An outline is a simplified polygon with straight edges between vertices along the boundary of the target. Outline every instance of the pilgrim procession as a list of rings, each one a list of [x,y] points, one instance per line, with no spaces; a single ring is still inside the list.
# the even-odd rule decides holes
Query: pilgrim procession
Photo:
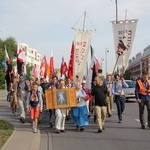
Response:
[[[106,58],[97,55],[99,50],[94,47],[95,41],[102,45],[103,41],[97,41],[95,37],[99,29],[95,28],[94,23],[94,16],[90,20],[86,10],[82,16],[72,28],[74,36],[70,41],[70,48],[67,52],[51,50],[44,54],[44,50],[40,53],[35,49],[22,42],[16,42],[12,37],[5,40],[1,39],[0,44],[0,58],[1,62],[0,79],[1,88],[0,93],[0,122],[3,121],[12,125],[12,130],[9,135],[3,142],[0,135],[0,149],[5,150],[13,149],[32,150],[60,150],[72,150],[76,149],[87,150],[92,149],[96,150],[101,149],[107,150],[114,149],[129,149],[134,150],[149,149],[150,135],[150,66],[150,46],[146,47],[142,52],[137,53],[135,57],[130,58],[134,47],[134,42],[137,38],[136,31],[139,19],[128,19],[126,8],[123,19],[118,20],[118,1],[115,0],[116,11],[116,17],[113,21],[108,20],[112,27],[112,34],[114,50],[107,49],[102,50]],[[82,22],[82,27],[76,27],[79,20]],[[89,21],[93,29],[88,29],[87,23]],[[110,53],[116,58],[113,61],[113,56],[106,56]],[[9,45],[9,39],[13,44]],[[0,124],[0,134],[2,129]],[[59,57],[55,56],[56,52]],[[7,128],[7,125],[2,126]]]

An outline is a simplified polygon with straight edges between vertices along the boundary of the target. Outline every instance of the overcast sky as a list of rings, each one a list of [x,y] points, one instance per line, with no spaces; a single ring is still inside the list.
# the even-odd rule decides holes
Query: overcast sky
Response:
[[[115,60],[115,54],[112,27],[110,21],[115,20],[115,0],[0,0],[0,38],[4,39],[10,36],[14,37],[17,41],[25,43],[31,47],[36,49],[42,56],[46,55],[49,62],[50,52],[51,51],[53,52],[55,67],[60,67],[62,55],[64,55],[65,61],[69,61],[70,54],[71,44],[74,39],[74,30],[71,29],[73,26],[77,28],[82,28],[84,11],[86,11],[88,16],[86,20],[86,24],[85,28],[92,29],[97,28],[91,43],[95,50],[95,54],[100,62],[101,58],[105,58],[105,48],[109,49],[109,53],[107,54],[108,64],[108,72],[112,71],[114,66]],[[150,44],[150,0],[118,0],[118,11],[119,19],[125,19],[125,8],[128,12],[127,15],[127,19],[139,19],[138,23],[134,42],[131,54],[131,57],[141,51]],[[105,73],[105,61],[103,61],[103,69]]]

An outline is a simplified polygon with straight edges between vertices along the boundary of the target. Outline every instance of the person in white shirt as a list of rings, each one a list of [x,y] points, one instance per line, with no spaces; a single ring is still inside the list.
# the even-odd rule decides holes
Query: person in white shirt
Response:
[[[80,126],[80,131],[83,131],[84,130],[84,126],[89,124],[88,121],[88,112],[86,104],[87,97],[85,92],[83,92],[85,91],[81,89],[81,85],[78,81],[75,85],[76,91],[76,97],[78,101],[77,106],[78,107],[73,107],[71,110],[71,122],[75,124],[76,124],[76,128],[77,130]]]

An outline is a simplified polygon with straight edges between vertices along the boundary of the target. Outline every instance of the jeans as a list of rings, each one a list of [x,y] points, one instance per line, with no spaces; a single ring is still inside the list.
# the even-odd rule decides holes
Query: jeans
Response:
[[[118,118],[121,122],[122,120],[122,114],[125,108],[125,100],[124,96],[120,96],[116,95],[115,97],[116,107],[117,105]]]

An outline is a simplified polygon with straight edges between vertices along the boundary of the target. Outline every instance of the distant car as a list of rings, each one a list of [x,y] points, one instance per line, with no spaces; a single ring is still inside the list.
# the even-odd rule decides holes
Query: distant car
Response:
[[[129,101],[130,99],[134,100],[133,99],[135,100],[135,85],[136,85],[135,81],[129,80],[125,80],[125,81],[128,85],[130,87],[126,88],[123,88],[123,89],[125,96],[126,101]]]

